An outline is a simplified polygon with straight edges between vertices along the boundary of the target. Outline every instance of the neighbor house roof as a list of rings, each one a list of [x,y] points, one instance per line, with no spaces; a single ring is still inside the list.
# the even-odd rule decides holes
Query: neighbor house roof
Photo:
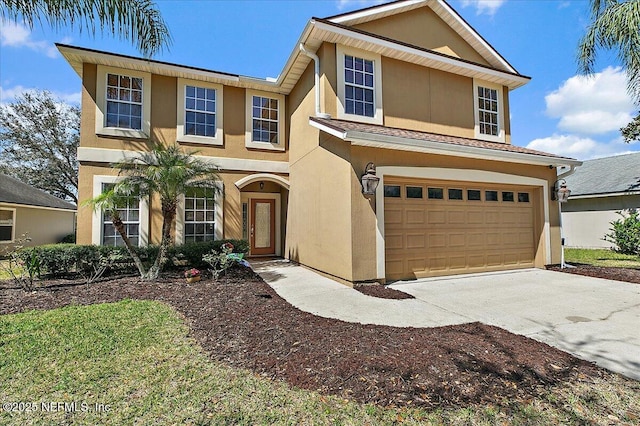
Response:
[[[627,154],[584,161],[582,166],[576,169],[574,173],[566,177],[567,186],[571,193],[571,197],[584,196],[604,196],[617,194],[634,193],[640,193],[640,152],[637,153]]]
[[[76,210],[76,206],[41,190],[35,188],[12,177],[0,173],[0,203],[4,203],[21,205],[42,207],[69,210]]]
[[[555,166],[564,165],[578,165],[582,163],[574,159],[503,143],[486,141],[419,131],[402,129],[372,124],[366,124],[342,120],[310,117],[310,124],[319,129],[354,145],[447,155],[530,164]]]

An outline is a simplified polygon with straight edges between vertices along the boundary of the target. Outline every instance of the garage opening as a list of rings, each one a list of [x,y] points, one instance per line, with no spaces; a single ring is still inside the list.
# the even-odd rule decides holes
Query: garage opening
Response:
[[[535,219],[534,187],[450,181],[438,181],[385,177],[384,188],[385,263],[387,279],[392,280],[527,268],[534,267],[536,242],[535,233]]]

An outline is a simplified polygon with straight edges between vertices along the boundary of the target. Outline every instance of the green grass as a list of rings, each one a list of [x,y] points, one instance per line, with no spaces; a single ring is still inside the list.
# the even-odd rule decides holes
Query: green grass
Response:
[[[578,263],[604,267],[620,267],[640,269],[640,257],[631,255],[620,254],[608,249],[585,249],[565,248],[565,261],[568,263]]]
[[[294,389],[244,370],[235,369],[210,360],[198,345],[188,337],[188,329],[174,310],[158,302],[125,301],[117,303],[81,307],[75,306],[49,311],[0,316],[0,402],[33,402],[34,412],[10,413],[0,410],[0,425],[60,424],[107,425],[150,424],[211,425],[232,424],[280,424],[287,425],[310,424],[458,424],[462,425],[521,424],[606,424],[612,415],[625,422],[640,421],[640,384],[618,378],[572,385],[564,385],[542,392],[540,398],[525,402],[503,401],[498,405],[475,406],[452,410],[387,409],[371,405],[364,405],[307,391]],[[78,403],[76,412],[45,412],[41,409],[44,402]],[[83,401],[91,409],[97,404],[109,405],[109,412],[82,411]]]

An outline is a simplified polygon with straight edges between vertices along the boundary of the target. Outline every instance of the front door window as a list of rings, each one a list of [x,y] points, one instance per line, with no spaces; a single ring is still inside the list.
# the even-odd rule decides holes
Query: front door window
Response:
[[[250,234],[251,250],[251,255],[264,255],[275,254],[275,200],[271,199],[251,199],[251,230]]]

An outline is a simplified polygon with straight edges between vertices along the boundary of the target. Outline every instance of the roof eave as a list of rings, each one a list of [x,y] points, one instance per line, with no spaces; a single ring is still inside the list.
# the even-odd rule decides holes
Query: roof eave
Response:
[[[581,161],[565,158],[530,154],[451,144],[444,142],[422,140],[354,131],[343,131],[323,124],[310,119],[309,124],[325,132],[354,145],[386,149],[435,154],[515,163],[556,167],[561,166],[581,166]]]

